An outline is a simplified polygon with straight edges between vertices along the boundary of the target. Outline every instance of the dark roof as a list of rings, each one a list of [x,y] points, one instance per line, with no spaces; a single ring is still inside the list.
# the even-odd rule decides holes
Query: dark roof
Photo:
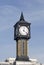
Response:
[[[23,11],[22,13],[21,11],[20,21],[23,20],[24,21]]]
[[[20,20],[14,25],[14,26],[21,23],[30,24],[32,23],[27,23],[29,22],[25,21],[23,14],[23,12],[21,12]]]

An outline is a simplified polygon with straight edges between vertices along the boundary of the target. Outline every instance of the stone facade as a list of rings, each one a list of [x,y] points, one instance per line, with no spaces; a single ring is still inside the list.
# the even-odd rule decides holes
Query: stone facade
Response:
[[[21,39],[16,41],[17,42],[16,45],[16,57],[19,58],[17,57],[21,58],[21,57],[26,59],[27,57],[27,43],[28,45],[27,40]]]
[[[18,40],[16,44],[16,55],[21,56],[27,56],[27,40]]]

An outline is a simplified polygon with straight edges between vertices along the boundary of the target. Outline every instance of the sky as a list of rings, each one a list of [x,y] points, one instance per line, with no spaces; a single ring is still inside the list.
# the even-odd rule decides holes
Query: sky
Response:
[[[39,62],[44,63],[44,0],[0,0],[0,61],[3,61],[7,58],[12,57],[16,57],[16,41],[14,39],[14,27],[13,27],[15,23],[19,20],[21,13],[22,11],[24,15],[24,17],[26,21],[31,23],[31,38],[32,39],[28,40],[28,54],[29,58],[37,59]]]

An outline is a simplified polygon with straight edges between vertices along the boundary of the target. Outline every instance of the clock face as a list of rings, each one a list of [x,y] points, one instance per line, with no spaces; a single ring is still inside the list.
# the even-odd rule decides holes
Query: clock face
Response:
[[[19,29],[20,34],[23,35],[27,35],[29,31],[27,27],[25,26],[21,26]]]

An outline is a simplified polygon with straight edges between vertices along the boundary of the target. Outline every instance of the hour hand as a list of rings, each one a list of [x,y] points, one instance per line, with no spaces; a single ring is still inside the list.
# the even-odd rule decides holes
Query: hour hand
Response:
[[[27,33],[24,29],[23,31],[27,34]]]

